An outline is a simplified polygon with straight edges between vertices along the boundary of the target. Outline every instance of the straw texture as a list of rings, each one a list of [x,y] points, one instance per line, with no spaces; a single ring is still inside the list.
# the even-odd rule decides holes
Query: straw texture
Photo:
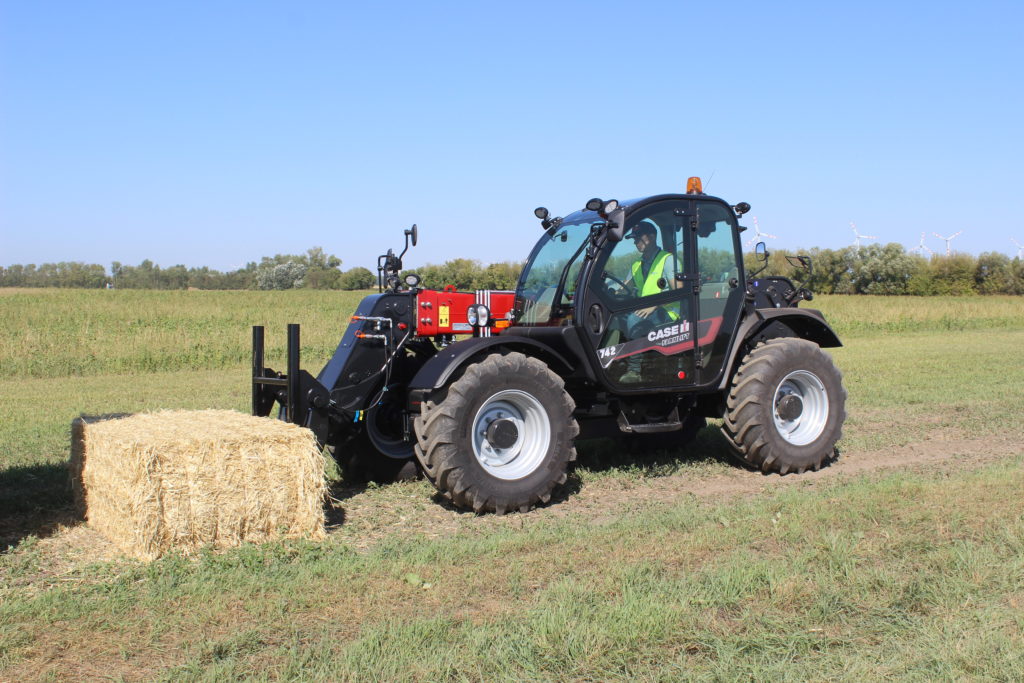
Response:
[[[324,538],[324,500],[327,490],[323,459],[311,431],[292,424],[223,410],[169,411],[125,416],[83,416],[72,423],[71,485],[77,507],[89,525],[101,532],[127,554],[149,561],[172,549],[191,553],[204,546],[228,547],[247,541],[258,542],[281,537]]]

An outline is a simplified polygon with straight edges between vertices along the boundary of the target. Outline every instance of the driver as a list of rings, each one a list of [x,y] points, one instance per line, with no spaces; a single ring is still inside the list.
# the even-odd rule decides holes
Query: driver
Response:
[[[654,225],[645,221],[634,227],[630,233],[640,257],[632,264],[630,275],[625,284],[632,287],[639,298],[648,296],[679,287],[675,278],[674,265],[670,253],[660,248],[656,240],[657,231]],[[634,315],[640,319],[647,319],[658,307],[652,306],[635,311]],[[671,310],[664,310],[670,319],[678,319],[678,313]]]
[[[675,277],[675,263],[671,253],[660,248],[657,242],[657,228],[649,221],[643,221],[635,226],[627,236],[633,240],[639,256],[631,265],[629,275],[623,283],[623,290],[632,290],[636,299],[647,297],[677,288],[679,284]],[[646,335],[648,327],[666,324],[679,318],[678,303],[672,302],[631,311],[625,317],[622,330],[626,340],[638,339]],[[643,360],[639,354],[632,354],[626,358],[626,372],[617,380],[622,383],[637,383],[643,380]]]

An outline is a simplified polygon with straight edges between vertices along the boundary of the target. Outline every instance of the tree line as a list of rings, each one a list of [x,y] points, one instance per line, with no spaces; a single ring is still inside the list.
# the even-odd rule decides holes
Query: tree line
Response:
[[[789,263],[785,257],[798,253],[785,250],[772,251],[764,274],[784,275],[820,294],[936,295],[941,294],[1024,294],[1024,261],[998,252],[987,252],[976,256],[960,253],[926,257],[907,251],[900,243],[837,249],[809,249],[814,271],[811,275]],[[367,289],[376,286],[376,274],[363,267],[341,270],[341,259],[316,246],[299,255],[275,255],[225,273],[210,268],[179,265],[163,268],[147,259],[135,266],[113,262],[109,271],[101,265],[72,262],[0,266],[0,287],[52,287],[150,289],[324,289],[347,290]],[[513,289],[523,263],[505,262],[485,265],[474,259],[455,258],[439,265],[433,263],[417,269],[424,287],[439,288],[449,284],[461,289]],[[748,253],[746,267],[751,273],[761,265]]]
[[[231,290],[244,289],[292,289],[296,288],[357,290],[372,287],[376,282],[376,276],[363,266],[342,271],[340,257],[325,253],[321,247],[314,247],[299,255],[280,254],[249,263],[236,270],[220,271],[207,267],[190,267],[176,265],[164,268],[147,259],[134,266],[114,261],[108,271],[103,265],[74,262],[46,263],[39,266],[32,264],[0,267],[0,287],[56,287],[79,288],[154,289],[186,289]]]
[[[815,248],[804,252],[812,258],[813,271],[809,277],[806,270],[794,266],[785,258],[799,252],[780,250],[771,252],[765,273],[787,276],[818,294],[929,295],[1024,294],[1024,261],[999,252],[984,252],[977,256],[963,253],[935,254],[928,258],[909,251],[898,242],[832,250]],[[761,266],[748,254],[745,264],[749,274]]]

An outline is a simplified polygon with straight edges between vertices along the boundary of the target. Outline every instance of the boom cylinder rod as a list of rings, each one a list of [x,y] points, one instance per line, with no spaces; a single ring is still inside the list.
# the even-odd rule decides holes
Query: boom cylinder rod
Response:
[[[287,391],[287,402],[286,406],[288,421],[297,424],[301,424],[297,411],[299,389],[300,359],[300,336],[298,324],[288,324]]]

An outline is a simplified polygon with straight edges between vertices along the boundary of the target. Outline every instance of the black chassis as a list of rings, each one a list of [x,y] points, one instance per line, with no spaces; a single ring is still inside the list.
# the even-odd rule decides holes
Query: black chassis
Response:
[[[739,361],[760,341],[778,337],[800,337],[824,347],[841,347],[841,342],[818,310],[796,308],[800,300],[811,296],[784,277],[748,278],[739,259],[740,277],[746,288],[742,310],[731,334],[725,365],[714,379],[686,389],[653,388],[624,391],[608,384],[599,371],[595,355],[587,349],[578,324],[558,326],[513,325],[495,336],[470,338],[437,348],[430,340],[415,336],[416,290],[393,290],[367,296],[359,305],[333,355],[316,377],[299,368],[299,325],[288,325],[288,371],[281,374],[263,366],[263,327],[253,328],[252,402],[254,415],[269,415],[279,402],[279,418],[310,428],[323,446],[360,429],[366,411],[381,403],[383,387],[398,385],[404,392],[404,400],[402,433],[412,441],[411,417],[419,412],[423,401],[458,375],[465,367],[491,353],[513,350],[542,359],[566,381],[566,389],[573,396],[584,433],[604,433],[615,416],[628,413],[635,422],[643,415],[659,415],[665,430],[678,429],[680,422],[664,422],[665,414],[720,416],[725,394]],[[579,274],[581,284],[591,278],[596,255],[611,242],[610,231],[624,225],[630,214],[653,202],[668,199],[694,199],[694,195],[658,195],[639,200],[609,216],[608,226],[594,235]],[[413,356],[418,362],[403,364],[407,377],[394,370],[397,360]],[[578,298],[573,320],[585,320],[583,296]],[[728,204],[721,199],[700,195],[700,199]]]

